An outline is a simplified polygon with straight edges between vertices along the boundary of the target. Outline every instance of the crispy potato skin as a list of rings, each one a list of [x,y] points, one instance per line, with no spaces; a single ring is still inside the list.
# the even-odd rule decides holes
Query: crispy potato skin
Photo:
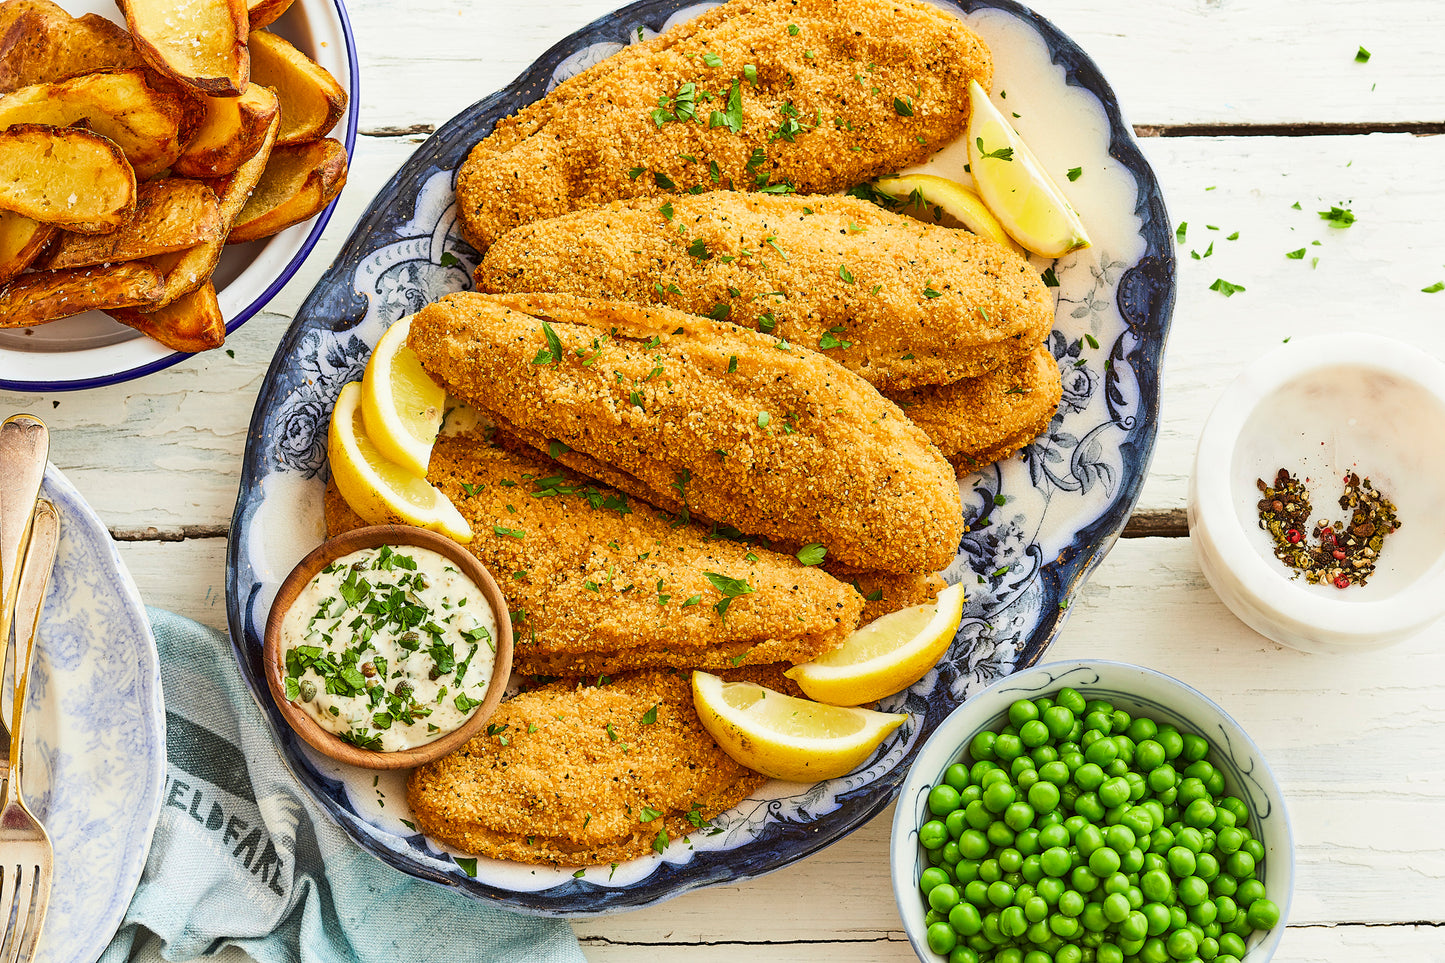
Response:
[[[15,124],[0,132],[0,208],[79,233],[109,233],[125,222],[135,207],[137,178],[119,145],[105,137],[85,129],[37,124]]]
[[[280,36],[265,30],[255,30],[250,37],[254,80],[275,90],[280,101],[282,125],[277,139],[278,147],[318,140],[329,132],[341,118],[347,103],[346,93],[333,76]]]
[[[230,174],[259,150],[280,108],[275,93],[263,86],[252,83],[240,97],[210,97],[205,99],[206,116],[185,149],[172,166],[174,174],[190,177],[213,178]]]
[[[12,279],[0,292],[0,327],[17,327],[34,325],[94,309],[104,310],[158,302],[164,289],[161,277],[155,268],[144,262],[129,262],[121,264],[61,271],[30,272]]]
[[[0,211],[0,284],[7,282],[30,266],[45,248],[57,229],[52,225],[44,224],[10,211]]]
[[[120,309],[108,311],[112,318],[149,336],[172,350],[191,353],[212,349],[224,343],[226,332],[225,322],[213,285],[208,281],[194,291],[148,313],[131,309]]]
[[[250,30],[254,31],[267,26],[276,20],[289,9],[294,0],[248,0],[248,21]]]
[[[320,141],[278,147],[273,150],[266,170],[237,218],[226,243],[242,243],[270,236],[316,215],[340,193],[347,179],[347,156],[344,147],[337,141],[328,138]]]
[[[113,232],[106,235],[80,235],[67,232],[60,235],[45,253],[42,263],[48,269],[62,269],[150,258],[190,247],[216,235],[221,229],[219,204],[213,190],[206,183],[178,178],[168,178],[143,184],[139,188],[136,206],[129,219]]]
[[[182,5],[168,0],[119,0],[137,52],[154,69],[203,94],[210,95],[238,96],[247,88],[250,76],[250,56],[247,44],[248,22],[245,0],[190,0]]]
[[[691,190],[745,190],[786,184],[799,193],[831,193],[922,161],[967,128],[969,80],[990,86],[993,66],[986,46],[956,17],[914,0],[732,0],[647,41],[631,45],[571,79],[502,123],[472,151],[457,177],[458,208],[468,240],[481,252],[512,227],[612,200]],[[677,96],[688,85],[715,98],[696,96],[693,114],[676,114]],[[660,99],[673,105],[671,115],[657,113]],[[756,84],[744,74],[745,64],[755,64]]]
[[[100,71],[141,67],[143,62],[124,29],[95,13],[73,18],[61,8],[47,0],[11,0],[0,7],[10,18],[0,15],[0,94],[35,84],[60,81]]]

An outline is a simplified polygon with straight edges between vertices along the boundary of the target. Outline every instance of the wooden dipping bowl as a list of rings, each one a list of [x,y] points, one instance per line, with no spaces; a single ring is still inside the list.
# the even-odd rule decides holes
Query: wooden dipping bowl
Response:
[[[352,530],[327,541],[310,553],[295,567],[280,586],[269,613],[264,638],[263,656],[269,689],[281,713],[293,730],[314,749],[340,762],[369,769],[386,770],[416,767],[451,753],[472,738],[496,711],[509,679],[513,654],[513,636],[508,607],[492,575],[463,546],[440,534],[410,526],[384,525]],[[306,585],[331,562],[355,551],[382,546],[427,548],[447,558],[476,585],[496,616],[497,632],[494,669],[482,702],[459,728],[423,746],[387,752],[359,748],[325,729],[306,713],[300,704],[286,699],[284,684],[284,654],[281,649],[281,628],[284,617]]]

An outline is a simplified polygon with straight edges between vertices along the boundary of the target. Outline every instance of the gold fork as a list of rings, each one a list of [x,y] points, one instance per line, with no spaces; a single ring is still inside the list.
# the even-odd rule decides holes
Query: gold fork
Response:
[[[33,959],[49,903],[53,868],[53,849],[47,832],[26,806],[21,789],[22,735],[27,692],[40,615],[59,537],[59,516],[53,504],[43,498],[36,503],[29,543],[22,568],[16,610],[15,684],[13,698],[9,771],[0,816],[0,921],[5,931],[0,943],[0,962],[11,963]]]

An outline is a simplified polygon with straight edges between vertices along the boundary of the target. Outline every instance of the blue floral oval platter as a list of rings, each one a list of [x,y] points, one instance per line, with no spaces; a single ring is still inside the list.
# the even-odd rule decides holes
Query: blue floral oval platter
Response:
[[[1064,376],[1063,402],[1046,433],[1017,456],[959,481],[969,528],[945,576],[968,587],[966,616],[948,656],[919,683],[880,705],[910,717],[861,768],[846,777],[808,786],[774,782],[703,829],[646,858],[580,872],[466,857],[417,834],[406,817],[404,779],[348,769],[314,754],[289,730],[270,699],[261,666],[262,630],[279,581],[322,538],[328,416],[342,384],[360,378],[372,347],[390,324],[449,292],[469,288],[477,254],[460,237],[453,194],[455,171],[471,147],[501,120],[590,64],[707,9],[677,0],[643,0],[603,18],[557,44],[514,83],[456,116],[425,143],[383,189],[288,331],[266,376],[252,421],[228,557],[228,612],[237,658],[300,782],[362,846],[403,872],[538,915],[580,916],[646,906],[702,886],[756,877],[811,854],[867,822],[891,801],[918,748],[952,708],[993,680],[1037,661],[1061,627],[1073,593],[1118,537],[1142,487],[1157,430],[1159,378],[1175,288],[1173,241],[1159,186],[1121,116],[1112,91],[1090,58],[1051,24],[1011,0],[939,0],[989,42],[995,63],[994,95],[1082,215],[1094,244],[1054,262],[1035,260],[1057,298],[1056,324],[1048,341]],[[949,148],[924,168],[963,177],[961,160],[947,167]]]

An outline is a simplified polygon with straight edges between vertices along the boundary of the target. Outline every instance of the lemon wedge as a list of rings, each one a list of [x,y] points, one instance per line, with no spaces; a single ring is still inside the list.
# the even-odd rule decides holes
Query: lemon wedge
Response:
[[[1044,257],[1057,257],[1090,243],[1082,222],[1060,189],[977,81],[971,81],[969,89],[971,112],[967,136],[970,168],[982,198],[1007,232],[1027,250]]]
[[[940,592],[935,602],[916,605],[884,616],[850,633],[841,646],[808,663],[798,664],[785,672],[810,698],[837,706],[854,706],[878,700],[907,688],[927,674],[949,648],[962,619],[965,597],[962,584],[955,584]]]
[[[406,317],[393,324],[379,340],[367,365],[362,382],[362,412],[369,436],[385,458],[419,476],[426,474],[431,451],[444,415],[445,391],[428,376],[414,352],[405,345],[411,318]]]
[[[896,199],[911,198],[915,191],[925,204],[936,207],[973,233],[985,237],[1023,256],[1024,252],[1013,240],[977,193],[959,182],[938,176],[926,174],[908,174],[878,179],[874,185],[877,190]]]
[[[712,674],[695,670],[692,677],[695,708],[703,725],[725,751],[739,763],[767,776],[791,781],[810,782],[843,776],[864,761],[889,733],[902,724],[908,714],[887,714],[864,709],[831,706],[789,696],[749,682],[727,682]]]
[[[411,471],[385,458],[367,433],[360,405],[363,390],[360,382],[351,382],[344,386],[338,397],[330,423],[328,454],[332,475],[343,498],[365,520],[374,524],[392,522],[399,518],[405,523],[435,531],[463,543],[471,541],[472,529],[445,494]]]

